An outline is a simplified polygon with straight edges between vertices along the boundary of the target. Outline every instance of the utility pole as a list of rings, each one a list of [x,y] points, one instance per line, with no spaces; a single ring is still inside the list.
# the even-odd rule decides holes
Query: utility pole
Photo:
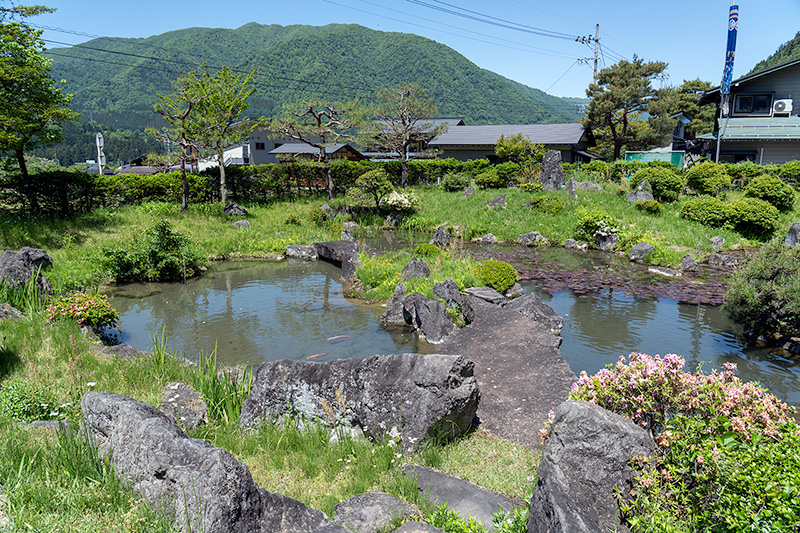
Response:
[[[587,44],[594,42],[593,72],[593,81],[597,82],[598,72],[599,46],[599,22],[596,26],[596,31],[595,36],[587,35],[589,36],[582,36],[575,39],[575,41],[583,44]],[[585,59],[581,59],[580,61],[589,61],[589,58]]]

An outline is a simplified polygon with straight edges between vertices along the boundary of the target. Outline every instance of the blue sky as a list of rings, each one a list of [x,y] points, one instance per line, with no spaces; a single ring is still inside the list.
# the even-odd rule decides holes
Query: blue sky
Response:
[[[590,65],[577,60],[593,56],[591,47],[561,36],[594,36],[596,23],[600,25],[601,65],[614,63],[620,57],[630,58],[635,54],[647,60],[667,61],[669,78],[658,83],[677,85],[685,79],[699,78],[718,84],[721,78],[725,52],[729,0],[675,0],[668,2],[607,0],[539,1],[495,0],[491,2],[468,0],[274,0],[225,2],[202,0],[139,0],[135,2],[84,0],[41,0],[58,11],[31,19],[32,23],[85,34],[118,37],[145,37],[192,26],[236,28],[250,22],[285,25],[302,24],[356,23],[376,30],[415,33],[452,47],[479,66],[558,96],[583,96],[593,74]],[[766,57],[800,31],[800,0],[739,0],[740,20],[734,78],[745,74],[760,60]],[[90,38],[60,31],[45,30],[43,38],[76,45]],[[453,11],[453,6],[473,11],[461,17],[430,8],[426,4]],[[510,30],[506,21],[527,25],[526,31]],[[559,33],[557,37],[540,35],[540,30]],[[480,21],[493,20],[497,25]]]

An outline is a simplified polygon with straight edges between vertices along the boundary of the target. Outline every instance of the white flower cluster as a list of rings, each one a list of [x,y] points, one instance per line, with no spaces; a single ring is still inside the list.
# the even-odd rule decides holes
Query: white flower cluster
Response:
[[[419,207],[419,199],[412,191],[402,192],[393,191],[380,202],[385,207],[397,211],[411,211]]]

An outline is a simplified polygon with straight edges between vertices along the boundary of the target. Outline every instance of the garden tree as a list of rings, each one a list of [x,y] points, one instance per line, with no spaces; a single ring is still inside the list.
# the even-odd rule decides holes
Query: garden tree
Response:
[[[327,191],[329,199],[334,199],[335,191],[327,150],[327,145],[348,136],[344,132],[352,126],[346,115],[346,111],[342,105],[337,103],[328,103],[317,100],[310,100],[291,105],[284,106],[282,115],[269,123],[273,138],[285,136],[304,143],[318,149],[318,160],[323,166],[326,178]]]
[[[170,162],[176,161],[180,163],[182,186],[181,210],[188,209],[189,194],[189,185],[186,176],[186,163],[195,160],[202,151],[208,147],[210,131],[218,126],[223,121],[218,117],[218,121],[210,121],[207,115],[198,112],[198,108],[210,95],[211,87],[200,79],[196,72],[192,71],[176,80],[173,85],[174,95],[170,96],[158,95],[160,101],[153,108],[170,124],[169,128],[158,129],[151,127],[147,128],[146,132],[171,146],[177,147],[177,152],[161,157]],[[153,160],[151,155],[148,159]]]
[[[529,138],[525,137],[522,133],[518,133],[507,139],[502,134],[495,147],[495,155],[502,161],[510,161],[520,165],[521,170],[525,182],[531,182],[534,176],[534,165],[542,161],[547,151],[542,144],[536,144],[531,142]]]
[[[621,60],[615,64],[600,71],[596,81],[589,86],[585,93],[591,99],[582,123],[587,127],[591,127],[599,141],[608,143],[613,151],[613,159],[619,159],[623,147],[643,146],[651,143],[655,134],[644,118],[643,112],[647,110],[648,101],[655,93],[650,81],[666,69],[667,64],[659,61],[645,62],[640,58],[634,57],[633,61]]]
[[[676,125],[676,120],[668,118],[674,114],[683,111],[692,117],[692,121],[686,125],[684,134],[686,139],[695,139],[697,135],[714,131],[716,109],[714,105],[699,106],[698,102],[703,93],[711,89],[713,85],[709,82],[698,80],[686,80],[678,87],[667,87],[657,90],[654,98],[649,101],[647,109],[650,116],[648,121],[655,132],[660,133],[662,144],[668,143]]]
[[[204,130],[202,144],[215,155],[218,161],[220,173],[220,191],[221,201],[224,205],[227,200],[226,182],[224,160],[224,151],[226,147],[246,141],[255,128],[263,123],[263,119],[243,121],[241,115],[248,106],[247,100],[255,89],[249,86],[256,72],[255,70],[246,76],[241,74],[237,75],[226,65],[212,75],[205,66],[192,81],[198,84],[193,92],[209,95],[197,103],[194,110],[198,115],[198,121],[211,126]]]
[[[407,159],[410,146],[415,143],[427,141],[446,130],[447,124],[436,126],[432,120],[437,111],[432,99],[427,97],[423,89],[417,84],[407,84],[392,88],[382,88],[377,95],[377,104],[360,109],[360,134],[363,144],[399,153],[401,167],[401,187],[408,188],[408,174]]]
[[[10,154],[16,159],[19,169],[22,190],[28,201],[33,212],[38,213],[40,208],[25,160],[25,152],[33,148],[58,142],[62,138],[60,128],[62,123],[76,118],[79,114],[66,108],[72,97],[62,91],[50,77],[51,61],[43,56],[44,44],[40,38],[41,30],[35,30],[20,21],[26,17],[54,10],[40,6],[11,6],[0,6],[0,152]]]
[[[393,187],[388,174],[384,168],[380,168],[366,172],[356,179],[355,185],[360,188],[366,194],[372,197],[375,203],[376,209],[379,209],[381,201],[384,197],[393,191]]]

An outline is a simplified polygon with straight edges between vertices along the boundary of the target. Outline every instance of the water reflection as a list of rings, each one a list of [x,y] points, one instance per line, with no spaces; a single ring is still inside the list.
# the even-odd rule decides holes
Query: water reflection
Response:
[[[282,263],[242,262],[217,264],[204,277],[185,283],[128,285],[111,295],[110,300],[121,316],[122,342],[144,349],[151,349],[153,335],[165,328],[169,348],[192,358],[200,351],[209,353],[216,345],[219,359],[226,364],[251,363],[288,358],[298,360],[317,355],[314,359],[320,361],[378,354],[413,352],[417,350],[415,334],[390,334],[379,328],[378,319],[385,309],[381,306],[356,304],[345,299],[338,279],[342,271],[329,263],[288,260]],[[137,293],[149,295],[138,299]]]

